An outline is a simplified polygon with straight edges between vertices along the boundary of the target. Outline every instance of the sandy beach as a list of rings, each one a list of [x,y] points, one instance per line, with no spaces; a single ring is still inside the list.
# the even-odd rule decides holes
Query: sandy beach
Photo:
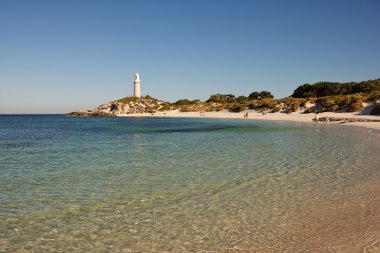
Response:
[[[117,116],[124,117],[179,117],[202,118],[214,118],[237,119],[244,119],[244,114],[248,113],[248,119],[258,120],[279,121],[288,121],[304,123],[314,123],[315,113],[305,114],[301,112],[296,112],[291,114],[287,114],[282,112],[272,113],[267,113],[264,115],[260,112],[253,110],[248,110],[238,113],[228,112],[227,110],[218,112],[215,111],[211,112],[206,112],[202,113],[198,112],[179,112],[179,110],[174,110],[170,111],[150,114],[146,113],[138,114],[123,114]],[[347,113],[325,112],[323,113],[319,113],[319,118],[327,117],[332,118],[362,119],[363,120],[380,120],[379,116],[357,113]],[[356,126],[365,127],[371,129],[380,130],[380,122],[331,122],[319,121],[318,125],[319,124],[337,124],[351,126]]]

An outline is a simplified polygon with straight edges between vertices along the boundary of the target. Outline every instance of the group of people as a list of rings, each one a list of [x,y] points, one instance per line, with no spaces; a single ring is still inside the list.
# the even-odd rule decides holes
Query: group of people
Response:
[[[318,123],[319,121],[319,114],[320,113],[316,112],[315,117],[315,123]],[[330,122],[329,118],[327,115],[325,118],[325,122],[327,123]]]

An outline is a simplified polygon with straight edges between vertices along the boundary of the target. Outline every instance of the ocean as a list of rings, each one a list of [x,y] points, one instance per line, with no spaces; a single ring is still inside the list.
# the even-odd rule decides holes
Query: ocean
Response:
[[[236,119],[178,118],[100,118],[66,117],[62,115],[0,115],[0,252],[363,252],[364,247],[377,247],[375,241],[380,238],[380,141],[378,135],[367,129],[330,125],[303,124]]]

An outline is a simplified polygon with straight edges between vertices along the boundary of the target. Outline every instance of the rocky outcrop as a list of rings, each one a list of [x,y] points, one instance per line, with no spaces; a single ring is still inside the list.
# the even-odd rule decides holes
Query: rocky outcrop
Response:
[[[96,111],[108,113],[117,115],[124,114],[147,113],[154,113],[161,110],[166,102],[162,101],[149,97],[143,97],[139,98],[131,97],[127,97],[122,99],[121,99],[105,104],[100,105],[99,107],[95,109]]]
[[[170,109],[170,103],[158,100],[148,96],[139,98],[133,97],[128,97],[100,105],[100,106],[92,110],[88,110],[77,112],[72,112],[65,115],[69,116],[88,116],[107,117],[120,115],[142,113],[156,113],[156,112]]]
[[[102,112],[91,110],[84,110],[86,111],[73,112],[67,113],[66,116],[75,116],[92,117],[116,117],[116,115],[108,113]]]

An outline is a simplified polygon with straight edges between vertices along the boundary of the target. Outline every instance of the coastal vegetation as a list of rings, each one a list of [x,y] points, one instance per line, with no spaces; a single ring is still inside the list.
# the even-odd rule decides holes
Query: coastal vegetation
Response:
[[[345,95],[359,93],[368,93],[374,91],[380,91],[380,79],[373,80],[363,81],[359,83],[353,82],[344,83],[332,82],[319,82],[312,84],[307,83],[300,86],[294,91],[291,97],[296,98],[322,97],[337,95]]]
[[[347,83],[327,82],[319,82],[312,84],[304,84],[295,89],[291,96],[279,99],[275,99],[271,92],[267,91],[253,91],[246,96],[236,96],[232,94],[215,94],[210,96],[207,100],[203,102],[197,99],[191,100],[184,98],[172,103],[156,99],[148,95],[140,98],[132,97],[125,97],[106,104],[104,104],[93,110],[82,111],[83,115],[79,112],[69,114],[75,116],[90,116],[109,115],[144,113],[159,113],[172,110],[178,110],[181,112],[200,112],[219,111],[226,110],[232,112],[241,112],[248,109],[272,113],[281,112],[290,114],[296,112],[310,113],[319,112],[357,112],[364,108],[365,103],[374,106],[369,114],[380,115],[380,79],[375,79],[358,83],[352,82]]]
[[[236,96],[229,94],[224,95],[220,94],[212,95],[207,101],[203,102],[198,100],[192,103],[185,103],[178,101],[174,103],[173,107],[183,112],[196,111],[216,111],[227,110],[231,112],[241,112],[248,109],[253,110],[264,111],[274,113],[278,112],[291,113],[301,111],[305,113],[320,112],[357,112],[363,108],[363,103],[377,105],[380,99],[380,90],[367,93],[358,93],[346,95],[335,95],[320,97],[300,98],[288,97],[279,99],[275,99],[269,96],[269,97],[254,99],[251,97]],[[377,112],[375,109],[373,113]]]
[[[380,104],[378,104],[375,106],[374,107],[371,111],[370,114],[373,115],[380,115]]]

